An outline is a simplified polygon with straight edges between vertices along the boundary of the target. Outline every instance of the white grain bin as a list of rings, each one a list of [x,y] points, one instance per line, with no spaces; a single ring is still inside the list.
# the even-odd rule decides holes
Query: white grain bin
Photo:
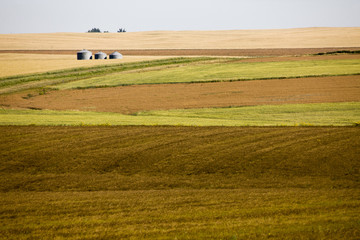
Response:
[[[106,59],[107,58],[107,54],[103,52],[99,52],[95,54],[95,59]]]
[[[82,50],[78,52],[77,53],[77,60],[87,60],[92,59],[92,52],[84,49],[85,50]]]
[[[114,52],[109,55],[109,59],[122,59],[123,57],[121,53],[120,55],[120,53],[116,51]]]

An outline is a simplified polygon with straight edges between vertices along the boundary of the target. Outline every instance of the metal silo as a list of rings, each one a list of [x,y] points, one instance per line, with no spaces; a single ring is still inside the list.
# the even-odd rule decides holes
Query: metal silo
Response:
[[[106,59],[107,58],[107,54],[103,52],[99,52],[95,54],[95,59]]]
[[[121,53],[120,55],[120,53],[116,51],[114,52],[109,55],[109,59],[122,59],[123,57]]]
[[[85,50],[82,50],[78,52],[77,53],[77,60],[87,60],[92,59],[92,52],[84,49]]]

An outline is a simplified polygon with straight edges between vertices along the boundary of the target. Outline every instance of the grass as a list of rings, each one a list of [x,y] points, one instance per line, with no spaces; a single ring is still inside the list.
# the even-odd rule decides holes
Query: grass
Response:
[[[125,85],[148,84],[179,83],[207,82],[230,81],[253,80],[263,79],[286,78],[325,76],[352,75],[360,74],[360,59],[353,60],[327,60],[305,61],[271,62],[257,62],[253,63],[243,62],[214,63],[185,65],[175,68],[163,69],[156,71],[143,71],[128,73],[115,73],[104,76],[94,77],[57,85],[56,88],[61,89],[100,87],[108,87]]]
[[[206,239],[261,239],[265,238],[286,239],[356,239],[359,235],[359,216],[360,150],[359,127],[345,127],[288,128],[280,127],[146,127],[142,126],[106,127],[50,127],[28,126],[1,126],[0,131],[1,176],[0,189],[0,229],[3,239]]]
[[[117,113],[88,112],[74,111],[31,110],[0,110],[0,125],[174,125],[197,126],[349,126],[356,125],[360,118],[360,103],[356,102],[343,103],[294,104],[278,105],[270,105],[243,107],[214,108],[169,110],[140,112],[133,115],[125,115]]]
[[[329,103],[307,104],[294,104],[268,105],[244,107],[216,108],[190,109],[180,109],[164,111],[156,111],[142,112],[138,113],[138,116],[149,116],[187,118],[199,121],[201,126],[201,119],[205,120],[209,119],[227,121],[233,121],[240,125],[261,126],[266,126],[287,125],[285,126],[310,125],[318,126],[325,125],[332,125],[336,126],[345,125],[351,125],[356,123],[356,119],[360,119],[360,103],[354,102],[348,103]]]

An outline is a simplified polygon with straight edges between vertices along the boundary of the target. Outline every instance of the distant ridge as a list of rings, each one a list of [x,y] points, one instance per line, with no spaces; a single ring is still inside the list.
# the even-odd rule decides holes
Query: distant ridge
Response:
[[[66,50],[93,49],[124,49],[128,50],[143,49],[252,49],[300,48],[339,48],[360,47],[360,27],[352,27],[348,28],[306,28],[263,30],[243,30],[199,31],[158,31],[115,33],[52,33],[30,34],[0,34],[0,50]]]

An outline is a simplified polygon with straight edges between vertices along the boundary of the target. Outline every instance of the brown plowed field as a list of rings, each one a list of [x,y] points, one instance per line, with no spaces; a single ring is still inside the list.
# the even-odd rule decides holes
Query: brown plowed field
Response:
[[[90,49],[94,53],[102,51],[109,54],[115,51],[120,51],[123,55],[134,56],[276,56],[299,55],[313,54],[327,52],[331,52],[343,50],[360,50],[360,47],[346,47],[342,48],[278,48],[256,49],[130,49],[132,50],[126,49]],[[66,54],[75,55],[78,50],[0,50],[0,53],[18,53],[41,54]]]
[[[149,85],[127,86],[111,88],[54,91],[48,94],[25,99],[26,93],[21,93],[5,96],[1,96],[0,103],[3,107],[16,108],[32,108],[62,110],[80,110],[106,112],[116,112],[129,114],[145,110],[158,110],[211,107],[242,106],[273,104],[308,103],[339,102],[360,101],[360,76],[340,76],[332,77],[262,80],[253,81],[210,83]]]

